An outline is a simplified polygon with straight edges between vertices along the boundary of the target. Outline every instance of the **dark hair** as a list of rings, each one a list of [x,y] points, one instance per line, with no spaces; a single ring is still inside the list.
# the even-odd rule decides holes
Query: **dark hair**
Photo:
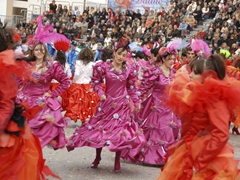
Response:
[[[3,27],[0,27],[0,52],[4,51],[8,49],[14,49],[15,47],[13,36],[14,34],[14,29],[11,27],[7,27],[7,23],[5,23]]]
[[[219,55],[212,55],[207,59],[201,58],[196,60],[192,62],[191,62],[190,66],[192,71],[194,71],[195,74],[201,74],[205,71],[203,70],[211,70],[215,71],[219,79],[222,80],[225,78],[226,74],[226,66],[225,62],[221,56]]]
[[[216,50],[216,53],[220,54],[220,48],[218,47],[214,47],[212,51],[212,55]]]
[[[119,49],[120,51],[118,52],[121,52],[121,53],[125,51],[128,51],[128,47],[126,46],[121,46],[123,47],[119,47],[115,48],[115,52],[117,52]]]
[[[65,52],[60,50],[59,52],[58,50],[55,58],[56,62],[57,61],[62,65],[63,71],[65,69],[66,59],[66,57]]]
[[[27,39],[25,38],[23,38],[22,41],[23,44],[27,42]]]
[[[169,56],[175,55],[173,54],[167,53],[167,54],[163,56],[163,57],[158,54],[156,60],[155,62],[154,60],[154,64],[157,64],[161,62],[161,63],[165,62],[162,60],[166,58]]]
[[[107,59],[112,59],[113,57],[113,50],[109,48],[105,48],[102,53],[101,58],[101,59],[104,63]]]
[[[204,68],[206,59],[202,58],[198,59],[194,61],[193,60],[190,64],[190,67],[191,71],[192,71],[196,74],[202,74],[204,72]]]
[[[154,48],[153,50],[152,48],[150,52],[153,54],[154,54],[155,58],[158,54],[159,48]]]
[[[189,51],[193,51],[191,47],[189,46],[188,46],[185,48],[187,52]]]
[[[226,74],[226,64],[223,58],[219,55],[218,55],[214,54],[216,55],[211,55],[206,62],[206,70],[212,70],[216,72],[219,79],[221,80],[225,78]]]
[[[182,50],[182,57],[187,57],[187,52],[184,48],[184,50]]]
[[[138,58],[143,59],[145,55],[144,54],[143,52],[139,51],[138,50],[135,54],[135,57]]]
[[[78,59],[83,61],[83,62],[85,65],[94,60],[94,55],[91,49],[87,48],[83,48],[85,49],[82,49],[78,55]]]

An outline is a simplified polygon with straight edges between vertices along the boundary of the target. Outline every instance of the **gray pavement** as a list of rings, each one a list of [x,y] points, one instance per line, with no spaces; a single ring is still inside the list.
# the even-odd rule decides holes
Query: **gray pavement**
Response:
[[[102,154],[102,159],[99,165],[98,169],[91,169],[90,166],[95,157],[95,149],[87,147],[77,148],[71,152],[67,152],[66,148],[59,150],[55,151],[47,147],[46,146],[43,150],[44,157],[46,158],[46,164],[57,174],[64,180],[126,180],[153,180],[157,177],[160,172],[160,168],[158,167],[144,165],[138,164],[132,164],[126,161],[122,160],[121,163],[121,167],[122,171],[119,173],[113,172],[114,158],[115,153],[109,152],[107,148],[104,148]],[[235,135],[231,135],[229,142],[234,146],[235,150],[235,157],[240,160],[240,136]],[[73,123],[65,129],[66,134],[67,138],[71,136],[74,130],[80,123]],[[49,180],[53,180],[50,177]]]

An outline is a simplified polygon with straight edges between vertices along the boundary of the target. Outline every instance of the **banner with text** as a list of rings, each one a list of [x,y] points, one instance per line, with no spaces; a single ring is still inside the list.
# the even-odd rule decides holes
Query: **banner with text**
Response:
[[[135,10],[139,9],[143,14],[146,9],[149,10],[153,10],[157,12],[163,8],[161,8],[162,6],[165,10],[170,0],[108,0],[108,7],[112,8],[115,12],[116,9],[120,11],[133,10],[137,11]]]

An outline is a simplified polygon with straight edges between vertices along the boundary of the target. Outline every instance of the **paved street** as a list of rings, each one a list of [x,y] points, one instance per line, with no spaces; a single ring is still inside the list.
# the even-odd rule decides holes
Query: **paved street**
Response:
[[[160,171],[159,167],[155,167],[137,164],[132,164],[122,160],[121,162],[122,172],[118,173],[113,172],[114,158],[114,153],[109,152],[106,147],[103,150],[101,163],[98,169],[91,169],[90,166],[95,157],[95,149],[87,147],[78,148],[73,151],[69,152],[65,149],[55,151],[47,147],[43,149],[44,156],[47,160],[47,165],[64,180],[126,180],[154,180],[157,176]],[[240,136],[235,135],[231,135],[230,139],[230,143],[234,145],[235,149],[235,155],[237,159],[240,159]],[[69,137],[77,126],[77,124],[73,123],[66,129],[66,136]]]

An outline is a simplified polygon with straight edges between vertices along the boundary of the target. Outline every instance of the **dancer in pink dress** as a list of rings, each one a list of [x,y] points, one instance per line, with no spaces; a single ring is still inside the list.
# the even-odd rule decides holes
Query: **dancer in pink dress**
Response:
[[[30,109],[35,109],[36,111],[35,115],[30,119],[29,119],[28,123],[33,131],[33,134],[37,136],[40,140],[42,147],[51,144],[54,149],[63,148],[66,143],[64,131],[65,123],[61,113],[61,105],[57,98],[60,94],[66,90],[70,83],[69,79],[64,72],[59,62],[53,63],[50,59],[46,58],[47,52],[45,44],[38,43],[32,51],[34,56],[37,58],[36,63],[36,68],[35,72],[33,72],[31,80],[25,83],[19,82],[19,91],[17,97],[17,102],[22,103],[27,103]],[[60,84],[57,89],[51,92],[50,89],[50,84],[53,79],[57,80]]]
[[[62,148],[66,145],[66,140],[64,132],[65,122],[62,116],[61,111],[62,110],[61,105],[57,99],[58,96],[69,86],[70,82],[69,78],[65,74],[61,65],[59,62],[54,63],[48,56],[46,47],[44,43],[48,42],[49,43],[53,40],[62,40],[69,41],[65,36],[58,34],[54,32],[52,27],[48,25],[44,26],[41,23],[42,21],[40,16],[38,19],[38,28],[36,34],[27,41],[30,50],[28,56],[29,58],[34,57],[36,58],[36,64],[34,64],[34,71],[29,81],[24,82],[19,79],[18,82],[19,90],[17,96],[17,103],[27,103],[29,106],[28,110],[31,112],[31,116],[28,120],[28,123],[32,130],[34,135],[35,135],[39,138],[42,147],[43,147],[49,144],[55,149]],[[57,80],[61,84],[54,91],[50,91],[50,84],[53,79]]]
[[[92,84],[94,89],[98,94],[101,100],[95,114],[91,119],[86,121],[80,128],[76,130],[72,137],[70,137],[67,147],[68,151],[70,151],[77,147],[88,146],[96,148],[96,157],[92,164],[91,168],[97,168],[101,158],[102,147],[108,146],[109,151],[116,152],[114,168],[115,173],[120,171],[120,157],[121,157],[130,161],[135,162],[135,157],[145,144],[145,139],[136,122],[135,123],[131,117],[130,100],[131,98],[135,106],[135,110],[140,110],[140,105],[135,86],[135,82],[137,78],[137,74],[136,67],[125,62],[127,54],[126,43],[128,40],[122,37],[115,48],[114,55],[114,59],[98,63],[94,66],[93,71]],[[106,89],[104,93],[102,86],[104,78],[106,82]]]
[[[153,65],[149,64],[147,68],[145,69],[139,90],[143,99],[142,108],[137,114],[137,120],[143,130],[147,143],[143,150],[139,154],[138,161],[140,162],[157,165],[164,165],[164,157],[167,151],[169,146],[173,144],[178,139],[178,135],[180,128],[180,121],[173,113],[168,107],[164,106],[163,102],[167,98],[164,92],[165,88],[172,82],[175,70],[170,67],[174,64],[175,55],[175,51],[173,52],[169,51],[167,47],[162,47],[159,51],[159,55],[157,59]]]

